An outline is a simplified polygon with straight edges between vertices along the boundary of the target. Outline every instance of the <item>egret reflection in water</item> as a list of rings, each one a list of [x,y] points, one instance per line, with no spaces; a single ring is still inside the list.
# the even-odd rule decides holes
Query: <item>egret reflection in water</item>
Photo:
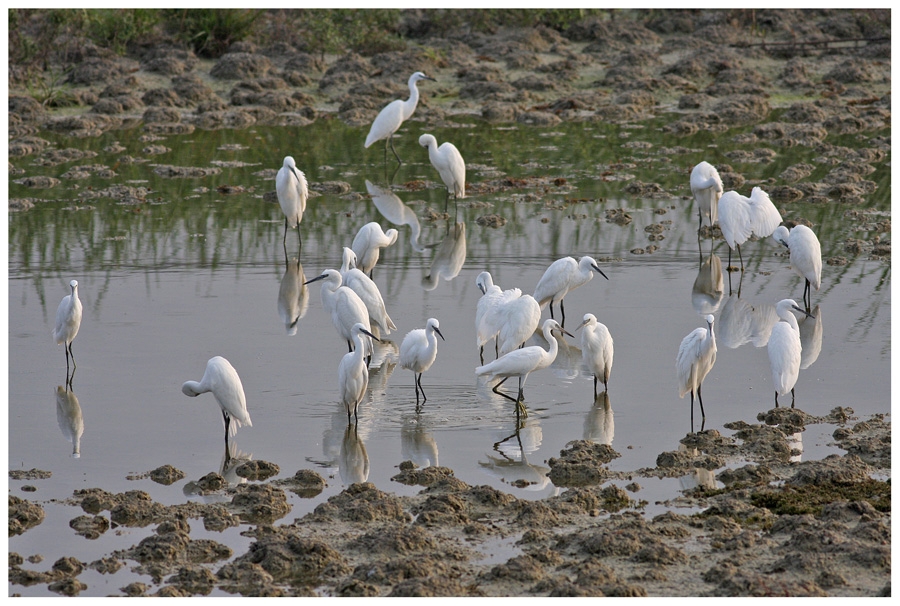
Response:
[[[435,441],[430,427],[423,421],[423,417],[418,414],[405,416],[401,430],[401,456],[404,461],[411,461],[421,468],[439,465],[438,458],[438,447]]]
[[[601,391],[594,400],[591,408],[585,418],[583,438],[594,443],[611,446],[613,441],[615,428],[614,415],[609,396],[608,391]]]
[[[422,253],[426,252],[427,248],[419,242],[421,231],[421,226],[418,218],[414,211],[408,206],[391,190],[374,184],[367,179],[365,183],[373,204],[383,217],[393,224],[399,227],[410,226],[410,245],[415,252]]]
[[[778,321],[778,317],[773,306],[768,304],[754,304],[747,300],[740,297],[737,293],[732,293],[720,307],[717,323],[717,343],[731,349],[735,349],[747,343],[751,343],[756,347],[766,347],[773,326]]]
[[[58,386],[56,392],[56,409],[58,426],[63,435],[72,445],[72,458],[80,458],[80,443],[84,428],[83,413],[78,399],[68,384],[66,387]]]
[[[823,334],[823,324],[821,306],[817,305],[812,311],[813,317],[804,316],[798,320],[802,350],[801,353],[801,362],[800,366],[801,370],[809,368],[818,358],[822,348]]]
[[[363,442],[355,425],[345,427],[339,455],[339,471],[341,479],[344,485],[348,486],[355,483],[365,482],[369,475],[369,459]]]
[[[550,484],[549,467],[529,463],[527,456],[539,450],[542,440],[542,430],[536,417],[517,417],[514,432],[501,437],[493,446],[494,454],[486,454],[487,461],[478,461],[481,467],[507,484],[530,491],[540,491]]]
[[[717,255],[710,253],[701,263],[692,288],[692,304],[695,311],[702,316],[713,314],[718,310],[724,295],[724,281],[721,260]]]
[[[679,478],[680,487],[682,491],[692,490],[701,487],[707,489],[714,489],[718,486],[715,477],[715,471],[699,467],[694,467],[690,473]],[[700,452],[698,449],[679,444],[678,450],[681,452],[687,452],[694,457],[699,456]]]
[[[436,289],[440,279],[447,281],[451,280],[458,275],[466,259],[466,227],[464,222],[457,222],[449,228],[448,232],[437,248],[428,273],[422,280],[422,287],[429,291]]]
[[[289,336],[296,335],[298,321],[305,316],[308,308],[309,298],[309,292],[302,266],[298,258],[285,258],[285,270],[280,283],[277,305],[279,315]]]
[[[803,447],[803,440],[802,431],[798,431],[787,437],[788,446],[790,447],[791,455],[789,459],[791,463],[798,463],[802,461]]]

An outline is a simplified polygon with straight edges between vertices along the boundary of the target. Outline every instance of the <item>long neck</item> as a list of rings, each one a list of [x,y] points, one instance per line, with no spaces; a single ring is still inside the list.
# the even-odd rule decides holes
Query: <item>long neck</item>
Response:
[[[799,325],[794,315],[789,310],[782,316],[782,320],[789,324],[795,332],[799,333]]]
[[[416,108],[419,97],[419,93],[415,81],[409,82],[410,98],[403,103],[404,109],[404,120],[408,119],[412,114]]]
[[[549,359],[551,363],[556,357],[558,353],[558,342],[552,333],[552,329],[546,329],[544,332],[544,336],[547,341],[549,345],[548,354]]]

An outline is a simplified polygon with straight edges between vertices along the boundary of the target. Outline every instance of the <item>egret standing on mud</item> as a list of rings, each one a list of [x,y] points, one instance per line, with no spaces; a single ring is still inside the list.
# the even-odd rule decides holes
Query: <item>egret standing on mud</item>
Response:
[[[419,139],[419,144],[428,149],[429,158],[432,165],[438,172],[447,189],[447,201],[452,194],[454,199],[465,198],[465,163],[458,149],[451,142],[446,142],[438,147],[435,137],[429,134],[422,134]]]
[[[608,329],[603,323],[599,323],[593,314],[588,313],[584,315],[581,327],[583,331],[581,337],[582,359],[584,363],[594,376],[594,398],[597,399],[597,386],[598,380],[602,380],[605,392],[608,388],[608,383],[614,356],[614,345],[613,340]]]
[[[415,72],[409,77],[408,84],[411,96],[405,101],[396,99],[383,108],[374,121],[367,136],[364,147],[368,148],[375,142],[387,138],[385,145],[385,162],[388,143],[398,162],[403,164],[393,145],[393,134],[399,129],[403,122],[411,117],[415,110],[419,99],[419,92],[416,83],[422,79],[435,81],[435,79],[428,76],[421,72]]]
[[[200,382],[192,381],[185,382],[182,387],[182,392],[189,397],[196,397],[202,393],[211,392],[222,411],[225,429],[226,454],[228,451],[228,441],[229,435],[235,435],[238,428],[242,425],[253,426],[247,409],[245,393],[240,379],[236,371],[229,361],[222,357],[216,356],[208,360],[206,369]],[[235,425],[230,425],[233,418]]]
[[[364,353],[365,349],[362,333],[372,338],[380,340],[367,330],[362,323],[355,323],[351,330],[351,335],[355,345],[355,350],[344,355],[340,362],[338,372],[338,379],[342,404],[346,407],[349,425],[351,421],[351,410],[354,418],[358,421],[357,411],[358,405],[363,398],[368,387],[369,375]]]
[[[693,431],[693,408],[695,391],[700,404],[702,418],[705,425],[705,413],[702,402],[701,391],[702,382],[715,363],[717,350],[713,327],[714,319],[713,315],[706,315],[707,328],[700,327],[695,329],[682,340],[676,359],[676,369],[680,399],[690,391],[691,397],[691,422]]]
[[[730,272],[731,251],[737,248],[741,262],[741,272],[744,268],[740,250],[740,246],[753,234],[761,238],[770,236],[782,221],[780,214],[765,192],[758,187],[754,187],[749,198],[745,197],[734,191],[725,192],[718,201],[718,222],[724,238],[729,246],[729,257],[728,264]]]
[[[707,162],[702,161],[693,168],[690,177],[690,185],[693,197],[698,206],[699,222],[701,228],[704,214],[708,219],[710,227],[718,221],[718,203],[723,193],[723,183],[715,167]]]
[[[71,294],[64,296],[57,309],[55,326],[53,336],[57,344],[64,344],[68,377],[70,354],[72,359],[72,368],[75,369],[75,362],[71,347],[72,343],[80,328],[83,308],[78,295],[78,284],[77,280],[71,280],[69,284],[71,290]]]
[[[776,306],[776,312],[781,320],[774,325],[767,345],[767,349],[772,373],[775,393],[775,406],[778,407],[778,396],[790,392],[792,396],[792,409],[794,405],[794,388],[799,376],[802,349],[798,321],[791,310],[795,310],[809,317],[814,317],[799,307],[793,299],[783,299]]]
[[[437,349],[437,343],[436,334],[445,340],[439,329],[439,321],[435,318],[429,318],[424,329],[415,329],[406,334],[401,344],[399,356],[399,362],[402,367],[413,371],[417,404],[419,399],[419,392],[421,391],[423,403],[428,400],[421,385],[421,375],[428,370],[436,359]]]
[[[386,231],[376,222],[370,222],[361,227],[354,238],[351,247],[357,258],[356,267],[371,277],[373,269],[380,257],[380,249],[393,245],[398,240],[398,230],[391,228]]]
[[[811,306],[811,285],[818,291],[820,287],[822,266],[821,248],[818,238],[812,230],[804,225],[797,225],[790,230],[783,225],[776,228],[772,238],[789,249],[791,267],[800,277],[805,279],[803,298],[807,312]]]
[[[608,280],[607,276],[601,271],[594,259],[588,256],[583,256],[578,262],[572,257],[565,257],[552,263],[545,272],[535,288],[534,296],[542,310],[549,302],[551,318],[554,318],[553,309],[553,302],[559,302],[562,317],[560,325],[564,326],[565,319],[564,298],[568,292],[577,288],[591,280],[592,276],[591,270],[594,270]]]
[[[286,243],[286,233],[289,228],[298,228],[298,241],[301,241],[299,226],[306,207],[308,196],[308,186],[304,173],[297,168],[293,157],[285,156],[283,165],[276,175],[276,194],[281,208],[285,217],[285,229],[282,243]]]

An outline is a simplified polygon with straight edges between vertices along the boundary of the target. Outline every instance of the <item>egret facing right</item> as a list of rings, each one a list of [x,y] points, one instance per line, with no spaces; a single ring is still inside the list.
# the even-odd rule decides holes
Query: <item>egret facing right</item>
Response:
[[[596,317],[589,313],[584,315],[581,327],[583,331],[581,337],[582,359],[584,363],[594,376],[594,397],[597,398],[597,386],[598,380],[602,380],[606,392],[608,388],[608,382],[614,355],[614,343],[607,327],[602,323],[598,322]]]
[[[797,225],[790,230],[783,225],[776,228],[772,237],[778,242],[787,247],[790,253],[790,261],[792,270],[805,280],[803,299],[808,312],[811,306],[811,285],[818,291],[820,287],[822,266],[821,247],[818,239],[813,231],[804,225]]]
[[[700,405],[702,417],[705,424],[705,412],[703,408],[701,393],[702,382],[715,363],[717,350],[713,328],[714,316],[707,314],[706,319],[708,329],[701,327],[695,329],[682,340],[676,359],[676,369],[680,399],[690,391],[691,397],[691,422],[693,431],[693,413],[694,393],[696,392]]]
[[[182,392],[189,397],[196,397],[202,393],[211,392],[222,411],[225,429],[226,452],[228,452],[228,441],[229,435],[233,436],[242,424],[252,426],[250,416],[247,410],[245,393],[240,379],[236,371],[229,361],[219,355],[208,360],[206,369],[200,382],[192,381],[186,381],[182,387]],[[233,418],[235,425],[230,425]]]
[[[53,336],[57,344],[64,344],[67,368],[67,375],[69,368],[69,357],[71,354],[73,371],[75,367],[75,362],[71,347],[73,341],[79,330],[82,317],[82,305],[78,296],[78,284],[77,280],[70,280],[71,294],[63,297],[57,309],[56,320]]]
[[[357,257],[356,267],[371,277],[373,269],[380,257],[380,249],[393,245],[397,240],[399,234],[396,229],[391,228],[386,231],[376,222],[370,222],[361,227],[354,238],[350,247]]]
[[[447,198],[453,195],[454,199],[465,198],[465,163],[458,149],[451,142],[446,142],[438,147],[435,137],[429,134],[422,134],[419,139],[419,144],[428,149],[429,158],[431,163],[438,172],[447,189]]]
[[[400,346],[399,362],[402,367],[413,371],[414,376],[417,404],[420,390],[424,403],[427,399],[421,384],[421,375],[428,370],[436,359],[437,349],[437,343],[436,334],[445,340],[439,329],[439,321],[435,318],[429,318],[424,329],[414,329],[405,336]]]
[[[276,194],[281,208],[285,217],[285,229],[282,243],[286,242],[286,233],[289,227],[292,229],[297,228],[299,241],[300,237],[299,226],[306,207],[308,196],[308,186],[304,173],[297,168],[293,157],[285,156],[283,165],[276,175]]]
[[[377,141],[383,139],[387,139],[385,146],[385,161],[388,142],[398,162],[403,164],[393,145],[393,134],[399,129],[403,122],[411,117],[415,110],[419,99],[419,92],[416,83],[421,80],[436,80],[418,71],[411,75],[408,81],[408,85],[410,92],[410,97],[405,101],[396,99],[383,108],[374,121],[367,136],[364,147],[367,148]]]
[[[579,287],[592,279],[592,269],[608,280],[607,276],[600,270],[596,261],[588,256],[583,256],[578,262],[572,257],[565,257],[552,263],[545,272],[535,288],[534,297],[542,310],[549,302],[551,318],[554,318],[553,309],[553,302],[559,302],[562,317],[560,325],[564,326],[565,318],[564,299],[568,292]]]

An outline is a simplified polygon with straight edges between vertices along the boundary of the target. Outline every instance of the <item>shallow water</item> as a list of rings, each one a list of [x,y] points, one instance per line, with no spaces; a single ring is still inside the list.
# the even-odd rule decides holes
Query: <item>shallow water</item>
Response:
[[[361,149],[365,131],[323,119],[304,129],[262,128],[194,133],[157,141],[172,151],[149,157],[137,127],[82,141],[43,133],[57,148],[95,149],[97,157],[51,167],[33,165],[33,156],[13,163],[33,175],[59,176],[78,163],[113,165],[117,178],[66,179],[52,190],[30,190],[10,182],[10,197],[43,197],[31,211],[9,214],[9,470],[38,468],[53,472],[49,480],[9,481],[10,493],[41,502],[48,517],[41,525],[9,540],[9,551],[44,556],[41,571],[65,554],[87,562],[137,543],[152,530],[121,527],[89,542],[67,527],[81,509],[58,504],[76,489],[143,490],[166,505],[190,499],[188,483],[222,467],[224,449],[221,416],[211,394],[188,400],[179,388],[186,379],[200,380],[208,358],[218,354],[230,360],[241,376],[254,426],[240,429],[234,442],[241,455],[279,464],[282,478],[308,467],[326,476],[328,487],[312,500],[288,493],[295,510],[284,521],[302,516],[350,483],[365,480],[401,495],[420,490],[391,481],[403,460],[450,467],[465,483],[491,485],[526,499],[560,493],[546,477],[548,460],[576,438],[610,442],[622,456],[609,466],[616,471],[653,467],[658,453],[675,449],[691,427],[689,399],[678,399],[673,363],[681,339],[714,312],[719,343],[717,362],[703,386],[707,430],[740,419],[755,424],[757,414],[772,407],[771,375],[764,345],[778,299],[802,297],[802,284],[773,240],[746,243],[740,297],[730,295],[727,271],[721,293],[705,293],[711,246],[724,268],[728,252],[723,240],[697,242],[697,219],[687,184],[690,166],[702,159],[721,161],[711,135],[673,138],[653,127],[568,124],[551,129],[486,127],[477,123],[432,131],[440,142],[451,138],[467,159],[470,188],[501,177],[546,178],[541,184],[471,196],[459,203],[452,221],[426,221],[425,208],[444,210],[444,191],[416,138],[424,125],[412,122],[402,132],[396,147],[405,160],[387,191],[380,147]],[[822,416],[838,405],[852,408],[860,418],[890,410],[890,266],[885,262],[844,254],[843,239],[872,237],[847,226],[841,205],[779,204],[786,219],[801,215],[813,221],[826,258],[847,255],[849,265],[823,267],[823,289],[813,295],[817,319],[803,322],[804,350],[809,358],[797,384],[797,408]],[[512,403],[491,393],[476,376],[474,312],[480,294],[474,277],[488,269],[498,285],[531,293],[548,264],[564,255],[596,257],[605,273],[566,296],[567,328],[572,331],[588,311],[609,327],[617,348],[607,398],[594,401],[591,377],[581,368],[577,339],[567,338],[553,367],[530,376],[525,389],[528,418],[517,419]],[[310,284],[293,337],[285,330],[279,293],[340,263],[341,250],[369,220],[401,231],[397,244],[384,250],[373,274],[398,329],[376,352],[368,399],[360,406],[358,431],[347,431],[346,413],[338,403],[337,366],[346,349],[322,308],[319,283]],[[282,246],[283,220],[279,206],[263,199],[285,154],[292,154],[311,183],[346,181],[352,194],[311,197],[302,225],[302,250],[297,264],[297,233],[287,233],[287,260]],[[412,373],[395,365],[401,337],[436,316],[446,340],[439,342],[437,361],[421,380],[429,400],[416,408]],[[71,279],[77,279],[85,316],[73,349],[79,365],[66,398],[64,353],[50,338],[56,308]],[[792,147],[766,165],[731,164],[750,179],[776,178],[787,166],[816,158],[813,150]],[[652,515],[662,500],[711,477],[657,480],[635,477]],[[117,184],[149,187],[148,203],[133,205],[81,195]],[[830,425],[811,425],[802,436],[803,460],[833,453]],[[90,595],[107,595],[138,577],[125,568],[115,575],[81,574]],[[165,179],[152,172],[156,164],[223,168],[220,174],[199,179]],[[629,175],[662,185],[672,196],[645,200],[623,193]],[[880,184],[869,205],[889,215],[889,161],[868,177]],[[235,529],[210,534],[194,523],[193,538],[213,538],[242,553],[250,542]],[[186,478],[168,487],[136,477],[167,463],[185,472]],[[624,227],[604,220],[606,209],[624,208],[634,220]],[[84,424],[76,459],[70,439],[78,408]],[[475,219],[494,212],[509,221],[499,229],[479,225]],[[10,586],[10,594],[51,595],[45,586]],[[664,240],[651,242],[643,227],[662,223]],[[149,160],[132,164],[117,161],[124,153]],[[244,193],[224,195],[216,189],[241,185]],[[864,145],[864,138],[843,137],[840,145]],[[650,255],[629,252],[652,244],[660,247]],[[103,151],[116,140],[126,152]],[[690,150],[671,153],[663,148],[678,144]]]

